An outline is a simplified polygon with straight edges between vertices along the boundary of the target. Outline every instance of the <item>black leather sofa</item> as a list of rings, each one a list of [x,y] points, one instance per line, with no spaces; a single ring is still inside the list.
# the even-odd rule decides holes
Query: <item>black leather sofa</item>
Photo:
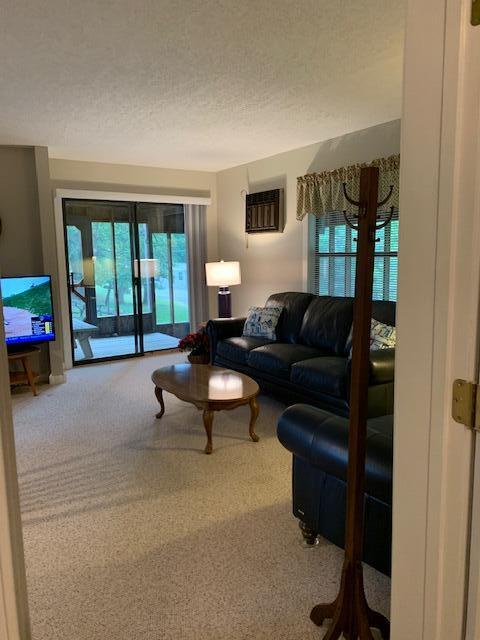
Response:
[[[219,319],[208,321],[206,329],[210,340],[211,360],[214,364],[246,373],[258,382],[262,390],[276,395],[289,404],[299,402],[306,402],[346,417],[349,413],[350,361],[348,357],[350,347],[348,343],[353,316],[353,298],[322,296],[296,292],[287,292],[270,295],[265,306],[281,306],[283,310],[277,326],[275,342],[263,338],[242,336],[245,318]],[[369,390],[369,417],[393,413],[394,349],[371,351]],[[395,325],[395,302],[375,301],[373,305],[373,318],[390,325]]]
[[[346,476],[348,456],[348,420],[311,406],[298,404],[287,408],[279,419],[277,431],[279,440],[293,455],[293,513],[299,519],[303,534],[308,543],[312,544],[318,534],[339,546],[344,547],[344,538],[346,503]],[[367,440],[363,560],[388,576],[391,571],[392,472],[393,446],[393,415],[369,419],[367,426]]]

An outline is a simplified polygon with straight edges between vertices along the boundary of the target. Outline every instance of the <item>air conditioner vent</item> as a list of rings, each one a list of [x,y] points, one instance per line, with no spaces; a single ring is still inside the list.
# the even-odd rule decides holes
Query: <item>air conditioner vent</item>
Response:
[[[247,233],[276,232],[283,232],[285,224],[284,197],[284,189],[276,189],[257,193],[248,194],[246,198],[246,222],[245,229]]]

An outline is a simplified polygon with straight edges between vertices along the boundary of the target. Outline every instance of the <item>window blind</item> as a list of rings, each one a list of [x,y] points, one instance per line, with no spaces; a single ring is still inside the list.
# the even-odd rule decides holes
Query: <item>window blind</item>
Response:
[[[315,220],[314,283],[315,293],[319,295],[328,295],[344,297],[354,296],[355,290],[356,248],[357,232],[349,227],[345,222],[342,212],[332,212]],[[397,296],[398,242],[398,211],[394,216],[390,224],[377,232],[375,248],[373,287],[373,299],[395,301]]]

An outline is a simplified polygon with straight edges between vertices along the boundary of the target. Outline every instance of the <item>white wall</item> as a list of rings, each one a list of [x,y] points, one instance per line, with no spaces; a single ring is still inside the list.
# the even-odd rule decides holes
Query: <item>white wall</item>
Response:
[[[212,203],[207,209],[207,249],[209,261],[217,259],[217,218],[216,195],[216,174],[211,172],[191,171],[132,165],[102,163],[56,159],[50,158],[50,175],[53,188],[90,189],[94,190],[147,193],[167,195],[183,195],[211,197]]]
[[[398,153],[400,149],[400,121],[396,120],[337,138],[298,149],[223,171],[217,174],[218,246],[218,257],[227,260],[240,260],[242,272],[242,285],[232,288],[233,315],[243,315],[250,305],[262,305],[271,293],[290,290],[295,291],[306,290],[305,265],[306,257],[305,227],[308,223],[307,218],[301,223],[296,220],[296,178],[308,173],[331,169]],[[254,192],[281,187],[285,188],[286,225],[283,233],[252,234],[247,237],[245,233],[245,201],[243,191]]]
[[[3,276],[13,276],[49,273],[45,267],[42,243],[42,226],[39,199],[39,187],[36,162],[36,150],[41,148],[14,146],[0,146],[0,216],[2,223],[2,232],[0,238],[0,271]],[[48,344],[43,344],[40,348],[40,355],[32,358],[33,368],[46,378],[50,371]]]

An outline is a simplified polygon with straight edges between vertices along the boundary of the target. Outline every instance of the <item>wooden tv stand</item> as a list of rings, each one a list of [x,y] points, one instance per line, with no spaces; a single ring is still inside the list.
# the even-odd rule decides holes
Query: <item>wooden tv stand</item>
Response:
[[[14,349],[8,351],[8,358],[9,362],[12,361],[20,360],[23,370],[19,371],[10,371],[10,385],[12,386],[28,384],[34,396],[38,396],[38,393],[35,382],[39,375],[30,368],[29,358],[40,351],[39,348],[30,346],[29,347]]]

